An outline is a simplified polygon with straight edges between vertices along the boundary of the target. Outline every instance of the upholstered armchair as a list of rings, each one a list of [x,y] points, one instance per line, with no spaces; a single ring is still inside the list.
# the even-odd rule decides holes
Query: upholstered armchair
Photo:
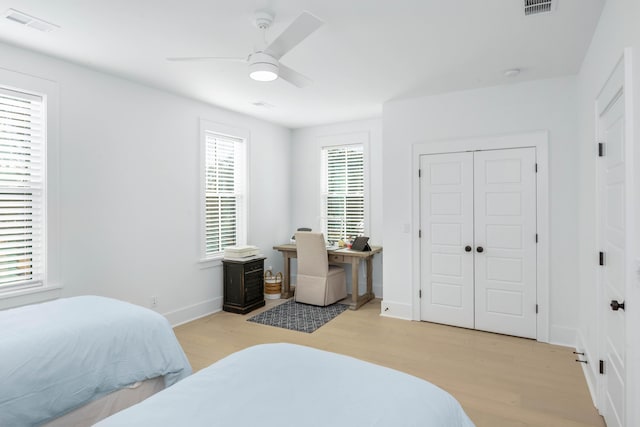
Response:
[[[329,265],[326,246],[323,234],[314,232],[296,232],[297,258],[297,281],[294,299],[298,302],[320,306],[326,306],[347,297],[345,270],[341,267]]]

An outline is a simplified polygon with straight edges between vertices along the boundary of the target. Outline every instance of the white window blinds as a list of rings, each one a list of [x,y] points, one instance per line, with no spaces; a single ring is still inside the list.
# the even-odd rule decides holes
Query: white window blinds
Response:
[[[45,122],[44,105],[42,97],[0,88],[0,291],[11,288],[41,285],[44,278],[44,129]]]
[[[242,139],[206,132],[205,141],[206,146],[204,219],[205,223],[205,257],[211,257],[222,253],[226,247],[241,244],[244,226],[243,222],[244,184],[244,144]]]
[[[364,210],[365,206],[364,193],[364,157],[362,145],[348,145],[323,148],[323,207],[324,229],[327,240],[332,242],[340,239],[363,235],[364,231]]]

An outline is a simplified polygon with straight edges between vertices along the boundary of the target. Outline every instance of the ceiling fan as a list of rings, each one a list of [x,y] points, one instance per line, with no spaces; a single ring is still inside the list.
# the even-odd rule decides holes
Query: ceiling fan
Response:
[[[323,21],[306,11],[297,17],[277,38],[267,45],[266,40],[266,31],[271,25],[274,19],[274,14],[269,10],[258,10],[255,15],[255,24],[263,33],[263,48],[255,50],[246,57],[171,57],[166,59],[170,61],[207,61],[212,60],[241,62],[248,63],[249,75],[252,79],[259,81],[270,81],[281,78],[298,87],[304,87],[311,83],[310,79],[294,70],[280,63],[281,58],[321,26]]]

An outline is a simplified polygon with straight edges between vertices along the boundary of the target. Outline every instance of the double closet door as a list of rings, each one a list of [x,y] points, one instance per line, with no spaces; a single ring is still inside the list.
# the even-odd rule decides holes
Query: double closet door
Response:
[[[420,181],[421,275],[421,320],[536,339],[536,172],[535,147],[426,155],[420,157],[421,177]]]

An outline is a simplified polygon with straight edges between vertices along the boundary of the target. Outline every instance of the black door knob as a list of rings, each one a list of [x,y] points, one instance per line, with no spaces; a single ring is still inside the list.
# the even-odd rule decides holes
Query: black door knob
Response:
[[[478,253],[482,253],[484,250],[482,246],[478,246],[476,250],[477,250]]]
[[[610,306],[613,311],[617,311],[620,309],[625,310],[625,305],[624,301],[621,303],[620,303],[616,300],[612,300],[610,304]]]
[[[465,247],[465,251],[467,252],[471,252],[472,251],[472,247],[468,245]]]

